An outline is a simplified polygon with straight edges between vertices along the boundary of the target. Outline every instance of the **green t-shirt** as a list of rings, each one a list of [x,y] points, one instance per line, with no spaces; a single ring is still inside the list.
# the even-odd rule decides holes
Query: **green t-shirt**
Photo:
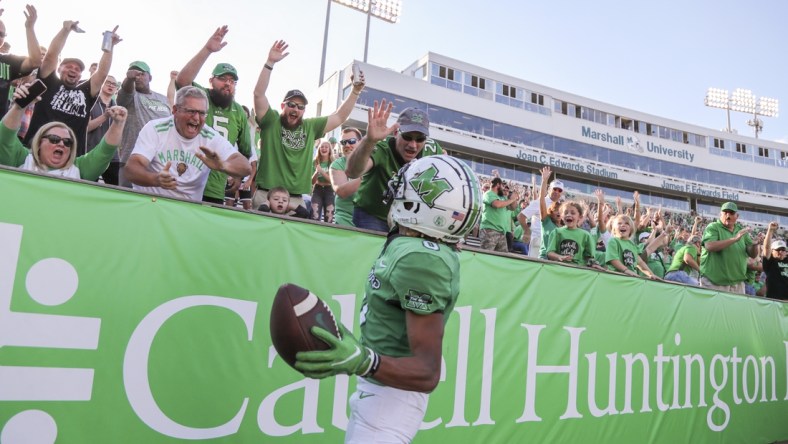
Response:
[[[549,243],[550,234],[559,227],[555,224],[552,219],[549,215],[541,220],[542,240],[539,251],[539,258],[543,259],[547,259],[547,247]]]
[[[268,111],[258,122],[261,129],[261,154],[258,164],[258,169],[255,181],[260,188],[268,190],[278,186],[284,187],[292,194],[309,194],[312,188],[311,179],[313,170],[312,166],[313,148],[316,139],[324,135],[328,117],[304,118],[302,124],[292,130],[286,129],[282,127],[279,113],[272,106]]]
[[[318,173],[317,176],[317,185],[325,186],[329,186],[331,185],[330,178],[322,175],[323,174]],[[330,164],[327,160],[326,162],[320,162],[320,167],[327,172],[329,168]]]
[[[80,178],[84,180],[95,181],[108,167],[117,149],[117,145],[108,145],[103,137],[100,142],[95,148],[83,155],[75,158],[74,163],[75,167],[79,170]],[[31,153],[29,149],[25,148],[17,136],[17,130],[8,128],[4,123],[0,123],[0,164],[13,167],[19,167],[23,166],[27,158]]]
[[[702,249],[700,268],[701,275],[706,277],[713,283],[717,285],[733,285],[745,281],[747,268],[747,249],[753,244],[750,235],[745,235],[738,241],[720,251],[710,253],[706,248]],[[703,246],[708,242],[733,238],[743,227],[740,223],[735,224],[733,231],[730,231],[717,219],[706,227],[702,240]]]
[[[382,220],[386,221],[390,205],[385,205],[382,200],[387,189],[389,180],[396,175],[399,170],[405,163],[396,151],[395,146],[396,140],[394,136],[390,136],[375,145],[370,157],[373,163],[373,167],[363,175],[361,183],[354,199],[354,204],[368,213]],[[443,150],[435,140],[429,151],[425,148],[418,154],[417,159],[429,155],[442,154]],[[427,142],[433,140],[428,138]]]
[[[350,196],[345,198],[340,197],[339,194],[335,193],[335,213],[334,220],[336,224],[346,226],[354,226],[352,221],[353,215],[353,200],[356,194]],[[345,171],[347,159],[346,157],[340,157],[333,162],[330,166],[331,169],[342,171]]]
[[[495,208],[492,203],[495,201],[505,201],[509,199],[501,196],[489,189],[483,196],[483,204],[484,204],[480,226],[481,229],[490,229],[504,233],[508,231],[511,224],[510,220],[511,216],[510,210],[506,207]]]
[[[205,123],[229,141],[231,145],[235,146],[242,155],[249,159],[252,154],[252,139],[246,114],[241,105],[234,101],[226,108],[221,108],[215,105],[208,94],[208,89],[196,83],[191,85],[203,90],[209,98],[207,114]],[[203,194],[205,196],[218,199],[224,199],[227,180],[227,174],[217,170],[211,170]]]
[[[565,227],[554,229],[549,238],[547,252],[554,252],[560,255],[569,255],[573,256],[573,263],[580,265],[589,265],[589,260],[595,261],[595,245],[591,235],[586,231],[578,228],[572,229]]]
[[[397,357],[412,356],[407,335],[406,312],[410,311],[418,315],[428,315],[434,313],[443,313],[444,326],[456,303],[459,293],[459,254],[446,244],[433,242],[422,238],[396,235],[389,238],[369,274],[365,287],[365,294],[360,314],[361,342],[382,355]]]
[[[654,274],[660,278],[664,278],[666,272],[665,263],[662,258],[660,251],[656,251],[649,256],[646,262],[648,267]],[[645,248],[645,244],[641,244],[640,251],[642,252]],[[643,276],[643,273],[638,273]]]
[[[681,270],[688,274],[693,270],[690,266],[684,263],[684,258],[685,254],[689,254],[695,261],[697,264],[698,260],[698,255],[697,248],[692,244],[687,244],[682,247],[678,249],[674,255],[671,263],[667,271],[668,272]]]
[[[615,237],[611,237],[607,244],[605,256],[605,263],[608,269],[614,271],[619,271],[609,263],[613,260],[618,260],[627,268],[635,272],[638,271],[637,267],[638,246],[633,243],[630,239],[623,239]]]

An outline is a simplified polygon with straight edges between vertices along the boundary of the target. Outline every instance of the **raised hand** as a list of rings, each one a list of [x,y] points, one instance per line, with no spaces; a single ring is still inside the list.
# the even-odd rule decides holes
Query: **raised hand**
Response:
[[[275,63],[280,61],[290,54],[286,51],[289,46],[284,40],[277,40],[273,45],[269,51],[268,58],[268,62]]]
[[[34,6],[30,5],[26,5],[26,10],[24,13],[26,19],[24,26],[29,29],[33,28],[37,19],[37,12]]]
[[[228,31],[228,25],[224,25],[216,29],[216,30],[206,43],[204,48],[211,52],[218,52],[228,43],[223,41],[224,38]]]
[[[120,106],[114,106],[107,109],[107,112],[110,118],[112,118],[113,122],[121,123],[126,121],[128,114],[127,108]]]
[[[383,99],[380,104],[376,101],[374,101],[373,106],[368,111],[368,123],[366,136],[372,143],[376,143],[395,131],[400,126],[397,122],[390,127],[386,125],[393,108],[393,103]]]

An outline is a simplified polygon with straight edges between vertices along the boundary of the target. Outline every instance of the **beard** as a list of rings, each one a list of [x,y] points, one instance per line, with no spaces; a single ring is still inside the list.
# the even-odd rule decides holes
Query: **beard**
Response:
[[[228,95],[224,94],[219,91],[215,89],[209,89],[208,94],[211,101],[216,105],[221,108],[226,108],[230,106],[234,100],[234,96],[232,94]]]
[[[299,127],[303,122],[303,117],[301,117],[297,120],[295,124],[291,125],[288,122],[288,117],[287,113],[284,113],[280,115],[280,122],[282,127],[288,130],[293,130]]]
[[[503,189],[499,189],[497,193],[499,197],[504,197],[505,193],[504,195],[504,191]]]

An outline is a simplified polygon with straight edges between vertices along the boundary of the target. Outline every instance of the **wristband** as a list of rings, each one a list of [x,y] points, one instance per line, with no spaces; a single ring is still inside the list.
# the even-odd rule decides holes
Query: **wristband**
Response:
[[[370,353],[370,363],[367,369],[358,376],[365,377],[370,377],[374,375],[378,370],[380,366],[381,360],[379,354],[372,350],[368,348],[367,349]]]
[[[265,68],[272,71],[273,70],[273,66],[268,64],[267,62],[265,65],[264,63],[264,68]]]

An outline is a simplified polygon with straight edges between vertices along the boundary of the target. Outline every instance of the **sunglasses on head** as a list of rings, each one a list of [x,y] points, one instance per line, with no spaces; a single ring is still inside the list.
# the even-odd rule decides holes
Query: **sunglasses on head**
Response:
[[[62,142],[65,147],[71,148],[73,144],[73,139],[69,138],[63,138],[59,136],[52,134],[44,135],[43,134],[42,139],[48,140],[51,144],[55,145]]]
[[[425,142],[427,138],[425,135],[421,134],[417,136],[405,133],[400,132],[400,137],[407,142],[411,142],[414,141],[418,143],[420,143]]]
[[[340,144],[343,146],[350,144],[356,144],[358,141],[358,139],[354,137],[355,138],[352,138],[340,140]]]
[[[289,101],[285,103],[288,108],[296,108],[300,110],[304,110],[305,109],[305,105],[302,105],[295,102]]]

